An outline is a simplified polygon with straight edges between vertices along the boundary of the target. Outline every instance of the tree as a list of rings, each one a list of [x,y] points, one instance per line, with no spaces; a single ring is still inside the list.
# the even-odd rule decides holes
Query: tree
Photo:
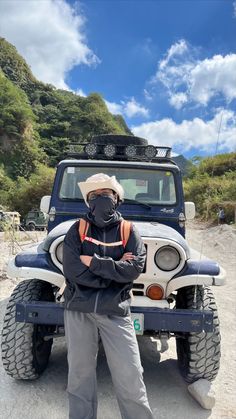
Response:
[[[43,160],[44,156],[38,145],[39,138],[35,126],[35,116],[32,110],[25,93],[6,78],[0,70],[0,163],[4,164],[6,172],[11,178],[15,179],[19,176],[23,176],[27,178],[35,169],[37,162]]]
[[[6,208],[8,207],[8,203],[9,193],[13,190],[14,186],[14,182],[8,177],[4,169],[4,165],[0,165],[0,208],[4,207]]]
[[[54,178],[55,174],[55,170],[44,165],[39,164],[36,169],[35,173],[31,174],[31,175],[27,181],[24,177],[19,177],[16,182],[14,187],[9,195],[8,203],[11,208],[19,212],[23,217],[33,208],[39,208],[41,199],[45,195],[50,195],[51,193]]]

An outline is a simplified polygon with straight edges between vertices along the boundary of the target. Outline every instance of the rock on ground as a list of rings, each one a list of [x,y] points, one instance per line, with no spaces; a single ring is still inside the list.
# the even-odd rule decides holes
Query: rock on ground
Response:
[[[209,409],[210,410],[214,407],[215,403],[215,394],[209,381],[205,379],[199,379],[193,383],[188,386],[188,389],[193,398],[205,409]]]

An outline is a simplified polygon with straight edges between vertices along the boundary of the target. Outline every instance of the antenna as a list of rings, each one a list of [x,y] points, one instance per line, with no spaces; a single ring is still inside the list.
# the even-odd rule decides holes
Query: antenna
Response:
[[[221,114],[219,126],[218,131],[217,140],[216,144],[215,155],[217,154],[219,141],[220,133],[222,124],[223,114],[223,110],[222,108]]]

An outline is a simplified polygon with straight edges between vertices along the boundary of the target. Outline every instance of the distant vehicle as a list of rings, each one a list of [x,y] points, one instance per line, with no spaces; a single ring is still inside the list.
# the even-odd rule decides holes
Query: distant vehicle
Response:
[[[19,213],[20,212],[12,211],[0,211],[0,222],[1,224],[0,229],[3,230],[4,230],[4,226],[7,227],[14,227],[16,230],[20,228],[21,221],[20,218],[21,217]]]
[[[27,230],[33,231],[36,230],[45,230],[47,226],[48,218],[46,214],[39,210],[32,210],[30,211],[29,211],[25,218],[24,223],[24,228]]]

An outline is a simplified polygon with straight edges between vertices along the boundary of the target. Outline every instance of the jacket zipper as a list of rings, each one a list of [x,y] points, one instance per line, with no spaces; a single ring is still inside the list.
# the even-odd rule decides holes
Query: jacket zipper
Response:
[[[106,243],[106,235],[105,230],[104,228],[103,237],[103,242]],[[106,250],[106,246],[103,246],[103,256],[105,256]]]
[[[98,299],[100,291],[101,290],[99,290],[96,295],[95,303],[94,308],[94,313],[98,312],[97,311]]]
[[[97,312],[97,308],[99,295],[101,291],[100,289],[97,293],[95,301],[94,309],[94,313],[96,313]],[[103,240],[105,244],[105,242],[106,236],[105,231],[104,229],[103,236]],[[103,256],[105,256],[105,246],[103,246]]]

